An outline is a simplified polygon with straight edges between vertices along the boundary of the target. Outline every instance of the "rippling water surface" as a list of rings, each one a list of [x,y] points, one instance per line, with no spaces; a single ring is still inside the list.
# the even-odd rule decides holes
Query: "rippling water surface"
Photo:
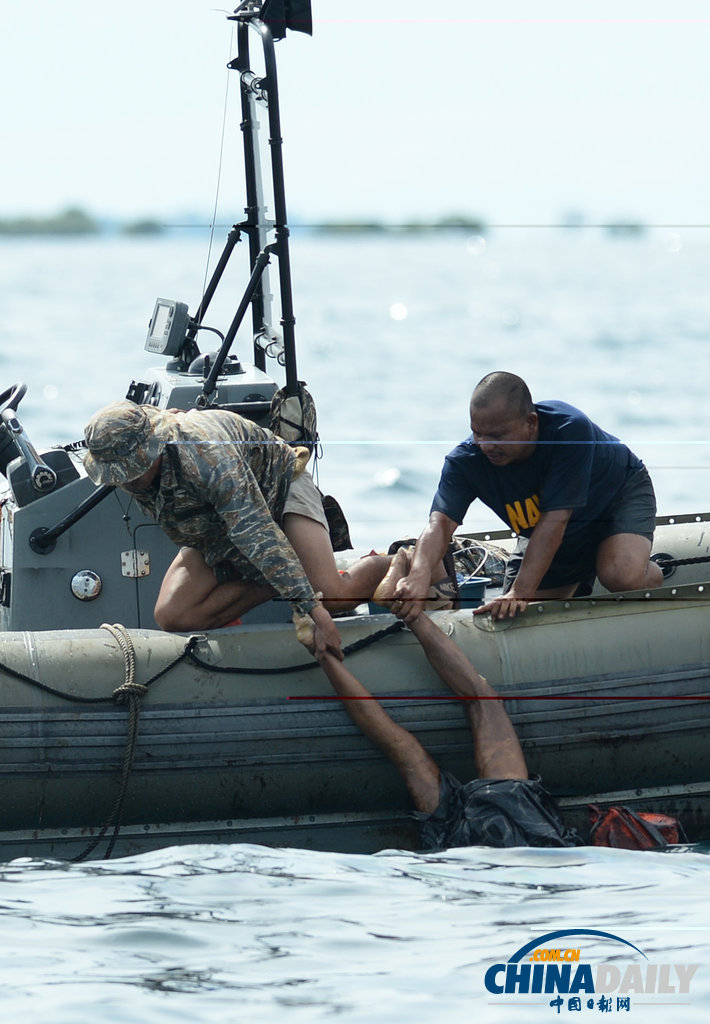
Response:
[[[504,1003],[484,989],[485,966],[503,961],[528,940],[562,927],[609,931],[638,946],[653,963],[700,964],[688,998],[669,993],[663,1007],[632,993],[630,1010],[610,1008],[612,1019],[705,1021],[710,1011],[710,861],[703,850],[657,854],[610,851],[457,851],[431,857],[389,852],[367,857],[242,846],[192,846],[111,862],[71,866],[19,861],[0,868],[0,988],[5,1019],[47,1024],[102,1022],[346,1021],[471,1022],[605,1019],[606,1010],[553,1008],[543,996]],[[578,406],[634,447],[652,469],[662,513],[706,511],[710,468],[707,420],[710,244],[701,232],[660,231],[614,240],[596,231],[557,232],[525,230],[470,237],[326,239],[294,233],[292,252],[301,374],[316,397],[325,449],[320,483],[343,503],[357,547],[382,545],[422,527],[445,452],[467,433],[467,402],[473,384],[493,368],[511,369],[528,379],[535,398],[562,398]],[[19,413],[36,446],[77,439],[92,411],[117,397],[156,360],[141,349],[156,295],[197,303],[205,275],[206,240],[158,239],[1,242],[0,370],[3,386],[25,379],[30,387]],[[222,329],[229,323],[245,280],[233,273],[209,320]],[[590,961],[623,955],[585,942]],[[465,524],[472,529],[495,525],[478,509]]]
[[[697,511],[710,489],[710,449],[706,419],[710,333],[710,241],[703,232],[655,230],[637,237],[611,238],[595,230],[508,229],[485,238],[457,233],[433,236],[342,239],[294,233],[292,249],[300,374],[316,397],[324,454],[320,469],[322,488],[338,496],[350,521],[355,547],[380,546],[422,527],[445,453],[468,433],[468,401],[475,382],[495,368],[517,372],[529,382],[535,399],[559,398],[575,404],[638,451],[653,473],[662,514]],[[0,282],[4,303],[0,326],[0,372],[6,385],[23,378],[31,387],[20,412],[35,444],[51,444],[81,437],[86,420],[97,408],[125,394],[129,382],[162,360],[142,350],[155,296],[185,300],[194,312],[202,293],[208,248],[206,238],[186,238],[0,242]],[[225,331],[244,288],[246,251],[238,248],[206,322]],[[481,508],[471,511],[466,527],[477,530],[500,524]],[[235,351],[248,359],[251,342],[238,338]]]
[[[662,854],[588,849],[569,851],[465,849],[429,856],[388,851],[372,856],[319,853],[241,845],[174,848],[119,861],[68,867],[39,862],[14,862],[0,870],[0,899],[3,917],[2,993],[5,1019],[64,1024],[87,1020],[131,1022],[315,1021],[320,1020],[433,1022],[549,1020],[558,1015],[548,995],[495,997],[486,991],[483,978],[490,963],[503,962],[525,942],[554,929],[575,928],[608,931],[636,945],[653,963],[700,964],[687,995],[632,995],[623,1019],[702,1021],[710,1010],[710,935],[706,916],[710,862],[704,853],[685,851]],[[578,939],[583,961],[614,960],[625,968],[628,956],[600,940]],[[596,1019],[600,1010],[586,1008],[586,997],[580,1014],[570,1019]]]

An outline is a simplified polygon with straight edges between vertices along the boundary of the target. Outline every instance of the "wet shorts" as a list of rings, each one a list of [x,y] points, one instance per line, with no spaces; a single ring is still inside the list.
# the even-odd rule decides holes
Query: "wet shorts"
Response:
[[[575,831],[566,828],[560,818],[556,803],[537,777],[524,780],[501,780],[481,779],[462,784],[450,773],[442,770],[440,780],[440,802],[434,813],[411,812],[411,816],[418,826],[424,851],[470,846],[509,847],[521,846],[536,847],[568,847],[580,845],[580,840]]]
[[[615,499],[600,519],[589,524],[580,538],[579,529],[572,538],[564,540],[548,571],[540,582],[539,589],[550,589],[568,585],[577,582],[581,583],[575,596],[585,596],[591,592],[596,576],[596,555],[599,545],[609,537],[624,533],[640,535],[652,541],[654,533],[656,512],[656,501],[652,482],[647,470],[643,468],[634,473],[627,481]],[[507,563],[504,584],[504,593],[510,588],[519,570],[529,538],[520,537]]]

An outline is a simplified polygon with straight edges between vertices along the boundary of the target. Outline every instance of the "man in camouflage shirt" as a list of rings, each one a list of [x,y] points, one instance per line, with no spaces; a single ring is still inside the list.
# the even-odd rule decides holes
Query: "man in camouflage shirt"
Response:
[[[339,632],[314,591],[321,591],[326,607],[344,611],[369,598],[390,564],[386,556],[370,556],[354,564],[346,574],[337,571],[319,493],[305,468],[307,449],[293,449],[274,434],[236,414],[222,410],[167,411],[122,400],[95,413],[85,431],[88,452],[84,468],[95,483],[117,485],[130,492],[145,511],[181,549],[166,573],[154,611],[157,624],[170,631],[218,628],[232,622],[249,609],[277,595],[290,601],[295,611],[309,615],[315,624],[317,648],[341,656]]]

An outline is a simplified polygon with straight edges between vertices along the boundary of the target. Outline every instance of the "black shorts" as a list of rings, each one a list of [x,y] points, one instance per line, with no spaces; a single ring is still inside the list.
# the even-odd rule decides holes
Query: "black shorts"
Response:
[[[651,541],[654,535],[656,512],[656,501],[652,482],[647,470],[643,467],[630,477],[603,516],[589,525],[580,541],[563,541],[549,569],[539,584],[539,590],[556,588],[579,582],[577,596],[584,596],[590,593],[596,577],[596,556],[599,545],[609,537],[624,533],[640,535]],[[507,563],[503,587],[504,594],[511,587],[519,571],[529,538],[520,537]]]
[[[575,831],[566,828],[560,817],[555,801],[542,785],[539,776],[525,780],[501,780],[481,779],[462,784],[450,773],[441,771],[439,804],[433,813],[411,812],[411,816],[418,826],[423,850],[434,850],[469,846],[510,847],[570,847],[580,845],[580,840]]]

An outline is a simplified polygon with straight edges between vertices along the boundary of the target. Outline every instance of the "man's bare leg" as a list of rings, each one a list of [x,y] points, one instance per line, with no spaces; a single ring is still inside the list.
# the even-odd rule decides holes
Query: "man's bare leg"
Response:
[[[155,620],[161,628],[170,631],[220,628],[256,606],[276,596],[274,589],[269,586],[246,580],[232,580],[218,584],[213,571],[195,549],[182,548],[165,574],[154,612]],[[284,515],[284,531],[292,545],[314,590],[324,593],[324,606],[331,611],[350,610],[369,598],[390,565],[390,556],[369,556],[358,561],[345,573],[341,574],[336,567],[328,532],[319,522],[294,513]]]
[[[517,735],[500,697],[452,640],[443,634],[427,615],[420,615],[410,627],[420,642],[429,662],[446,685],[465,702],[474,737],[476,769],[478,778],[501,779],[528,779],[527,767]]]
[[[528,775],[526,763],[514,728],[500,698],[453,641],[444,635],[426,615],[420,615],[409,625],[421,644],[430,663],[442,680],[454,693],[465,701],[474,737],[477,774],[479,778],[498,778],[527,779]],[[412,553],[410,549],[402,549],[395,555],[387,581],[393,593],[400,578],[409,574]],[[401,602],[394,601],[391,606],[395,612],[401,606]]]
[[[438,807],[440,776],[439,769],[432,757],[412,734],[393,720],[388,713],[351,672],[342,663],[327,652],[318,659],[336,693],[343,699],[343,703],[351,719],[361,730],[392,762],[401,775],[416,809],[430,815]]]
[[[209,568],[198,550],[183,547],[170,565],[161,586],[154,612],[155,620],[162,630],[177,632],[218,628],[223,627],[251,609],[275,596],[275,591],[269,586],[246,580],[232,580],[222,583],[218,583],[213,569]]]
[[[359,604],[371,599],[376,587],[387,571],[391,561],[390,556],[372,555],[360,559],[341,574],[337,568],[328,532],[321,523],[296,513],[286,513],[283,518],[283,530],[294,549],[314,590],[323,594],[323,603],[330,612],[350,611]]]
[[[661,587],[663,583],[662,571],[656,563],[650,561],[652,546],[651,541],[640,535],[626,533],[609,536],[598,546],[596,566],[599,582],[611,592]]]

